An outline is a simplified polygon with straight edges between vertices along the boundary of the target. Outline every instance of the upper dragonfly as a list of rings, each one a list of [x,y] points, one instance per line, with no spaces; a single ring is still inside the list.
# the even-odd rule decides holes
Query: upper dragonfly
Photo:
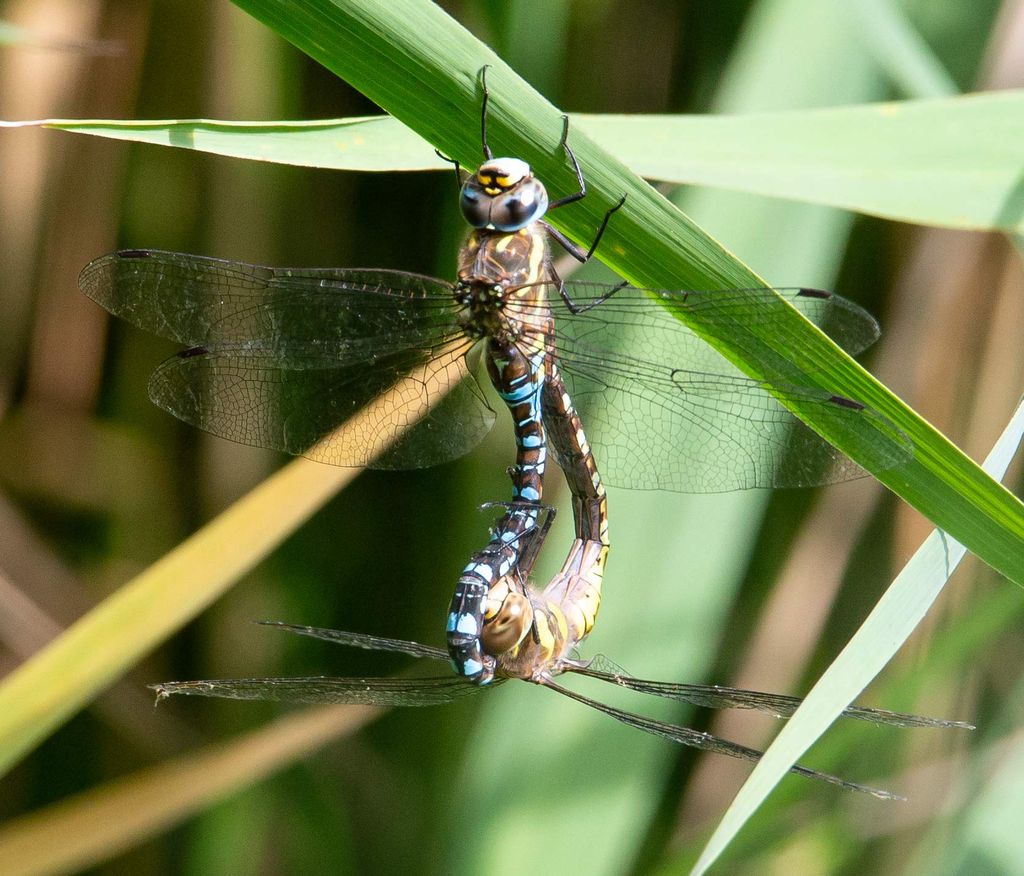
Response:
[[[715,331],[741,340],[753,320],[771,328],[779,294],[854,355],[878,338],[878,323],[857,305],[829,293],[808,289],[652,290],[558,279],[551,269],[545,241],[551,237],[581,261],[593,254],[611,214],[622,203],[609,209],[588,251],[578,247],[543,220],[549,210],[579,201],[586,193],[582,172],[567,142],[567,120],[558,144],[576,175],[578,191],[552,201],[525,161],[492,157],[486,138],[486,82],[482,116],[486,160],[461,188],[460,206],[474,230],[461,255],[458,282],[381,269],[277,268],[187,254],[133,248],[92,261],[80,275],[81,290],[112,313],[190,348],[162,363],[149,380],[149,394],[157,406],[206,431],[245,444],[272,448],[337,465],[406,470],[443,463],[467,453],[489,430],[495,417],[471,372],[467,354],[485,339],[518,350],[536,367],[538,356],[556,356],[570,394],[587,412],[606,483],[637,488],[706,493],[760,487],[806,486],[858,477],[864,472],[790,413],[780,399],[835,423],[866,422],[874,426],[876,458],[894,467],[912,455],[909,441],[888,419],[853,400],[802,384],[771,384],[747,378],[672,315],[689,312]],[[358,429],[338,428],[360,411]]]

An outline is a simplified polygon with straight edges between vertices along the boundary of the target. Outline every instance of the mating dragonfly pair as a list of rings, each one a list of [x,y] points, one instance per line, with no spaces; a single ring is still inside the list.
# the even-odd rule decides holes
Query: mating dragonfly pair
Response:
[[[183,254],[131,249],[97,259],[81,273],[81,289],[111,312],[190,348],[158,367],[149,384],[153,402],[203,430],[243,443],[273,448],[334,464],[404,470],[449,461],[471,450],[496,419],[471,368],[471,354],[482,348],[490,380],[512,414],[517,448],[512,497],[488,544],[463,570],[448,614],[448,651],[393,639],[281,624],[282,629],[345,644],[453,662],[457,675],[422,679],[295,678],[181,682],[157,686],[161,696],[177,693],[250,699],[414,705],[449,702],[494,681],[519,678],[543,685],[639,729],[694,747],[752,759],[760,753],[731,742],[614,708],[561,686],[553,678],[571,671],[637,690],[708,706],[754,708],[782,716],[792,712],[799,700],[764,693],[642,680],[597,668],[572,656],[595,623],[609,543],[604,483],[697,492],[828,483],[861,475],[862,471],[795,418],[782,403],[814,408],[822,419],[872,423],[879,457],[897,465],[912,453],[905,439],[885,418],[856,402],[815,387],[770,385],[742,376],[668,312],[688,312],[724,333],[741,330],[753,311],[781,295],[853,355],[877,338],[877,323],[856,305],[816,289],[664,291],[563,281],[552,271],[547,246],[551,237],[581,262],[592,256],[618,204],[608,210],[589,250],[580,249],[544,221],[545,213],[585,197],[585,180],[567,140],[567,120],[558,145],[575,173],[578,190],[553,202],[524,161],[494,157],[487,142],[487,89],[484,71],[481,122],[485,161],[461,186],[460,205],[473,230],[460,253],[457,283],[387,270],[277,269]],[[568,478],[577,533],[563,568],[541,593],[527,581],[550,525],[551,511],[542,504],[542,483],[549,449]],[[903,726],[966,726],[957,723],[854,707],[848,716]],[[583,404],[600,437],[600,474],[575,405]],[[795,772],[883,796],[890,794],[797,766]]]

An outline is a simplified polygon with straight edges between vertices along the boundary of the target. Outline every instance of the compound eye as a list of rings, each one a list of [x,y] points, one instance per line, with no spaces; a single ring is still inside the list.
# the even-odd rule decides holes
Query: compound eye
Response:
[[[474,228],[483,228],[490,222],[489,213],[489,203],[490,199],[477,189],[470,180],[464,185],[460,194],[460,208],[466,221]]]
[[[500,231],[513,232],[521,229],[542,217],[548,207],[548,197],[542,184],[534,179],[528,179],[508,193],[496,198],[490,213],[490,220],[493,227]]]
[[[521,593],[510,593],[504,601],[500,610],[493,619],[485,624],[481,637],[485,652],[497,656],[518,645],[525,637],[532,623],[533,611],[528,599]]]

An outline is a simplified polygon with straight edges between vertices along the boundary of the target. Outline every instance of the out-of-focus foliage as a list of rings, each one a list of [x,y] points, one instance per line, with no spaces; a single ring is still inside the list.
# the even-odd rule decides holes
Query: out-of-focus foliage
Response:
[[[88,811],[109,825],[159,799],[167,813],[192,791],[201,802],[193,819],[163,814],[126,844],[94,854],[113,872],[513,872],[528,860],[590,872],[656,871],[693,860],[748,767],[678,751],[541,692],[503,690],[481,702],[395,714],[215,806],[207,802],[246,783],[271,748],[287,760],[305,749],[290,733],[303,726],[315,746],[348,729],[341,720],[271,725],[272,706],[187,700],[152,709],[144,684],[174,678],[279,674],[383,674],[404,663],[276,636],[248,622],[273,618],[438,642],[451,587],[466,558],[485,539],[488,520],[474,506],[505,497],[512,439],[500,428],[470,457],[441,469],[404,474],[364,473],[206,613],[45,742],[3,780],[0,813],[22,837],[99,837]],[[399,174],[369,176],[248,163],[190,152],[77,139],[46,131],[0,131],[0,303],[0,661],[8,670],[267,476],[278,459],[194,433],[148,405],[146,374],[173,347],[108,320],[74,288],[77,272],[91,257],[121,245],[180,249],[268,263],[379,266],[450,276],[461,226],[448,176]],[[873,16],[880,5],[791,0],[715,3],[467,2],[444,6],[559,106],[582,112],[748,112],[834,106],[900,97],[936,63],[962,91],[1021,85],[1020,3],[892,4],[919,41],[892,41],[892,16]],[[613,544],[604,612],[591,644],[639,675],[799,692],[828,663],[929,528],[866,481],[811,493],[689,498],[615,491],[611,495]],[[969,561],[911,647],[871,693],[872,705],[972,719],[982,728],[972,736],[838,727],[813,754],[811,764],[898,789],[912,799],[904,806],[854,799],[789,779],[727,853],[727,872],[1022,871],[1013,827],[996,831],[990,814],[1022,806],[1014,735],[1020,725],[1020,593]],[[868,364],[885,382],[977,459],[992,445],[1021,391],[1022,278],[1019,254],[1000,237],[907,227],[832,210],[709,190],[685,194],[685,209],[770,281],[832,287],[879,315],[886,335]],[[0,48],[0,118],[333,118],[375,113],[366,100],[234,8],[221,2],[48,2],[0,4],[0,17],[36,33],[120,44],[122,54],[100,57]],[[689,715],[663,707],[661,713],[761,746],[766,725],[738,716]],[[196,784],[168,782],[166,763],[192,766]],[[550,539],[553,548],[569,539],[565,512]],[[238,738],[236,753],[204,747]],[[896,57],[925,47],[930,58]]]

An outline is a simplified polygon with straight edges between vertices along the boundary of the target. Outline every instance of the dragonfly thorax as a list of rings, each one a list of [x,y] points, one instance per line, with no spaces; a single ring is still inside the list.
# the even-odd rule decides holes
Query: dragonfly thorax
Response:
[[[529,165],[520,159],[510,158],[497,158],[486,161],[464,182],[460,196],[460,207],[467,222],[475,228],[511,232],[517,231],[542,217],[548,208],[549,199],[544,185],[533,176]]]
[[[496,284],[467,281],[460,281],[455,288],[455,299],[462,307],[459,317],[461,327],[467,336],[477,339],[486,337],[497,338],[507,342],[519,339],[523,334],[524,329],[521,319],[518,318],[516,309],[505,309],[510,298],[516,295],[517,289]]]

